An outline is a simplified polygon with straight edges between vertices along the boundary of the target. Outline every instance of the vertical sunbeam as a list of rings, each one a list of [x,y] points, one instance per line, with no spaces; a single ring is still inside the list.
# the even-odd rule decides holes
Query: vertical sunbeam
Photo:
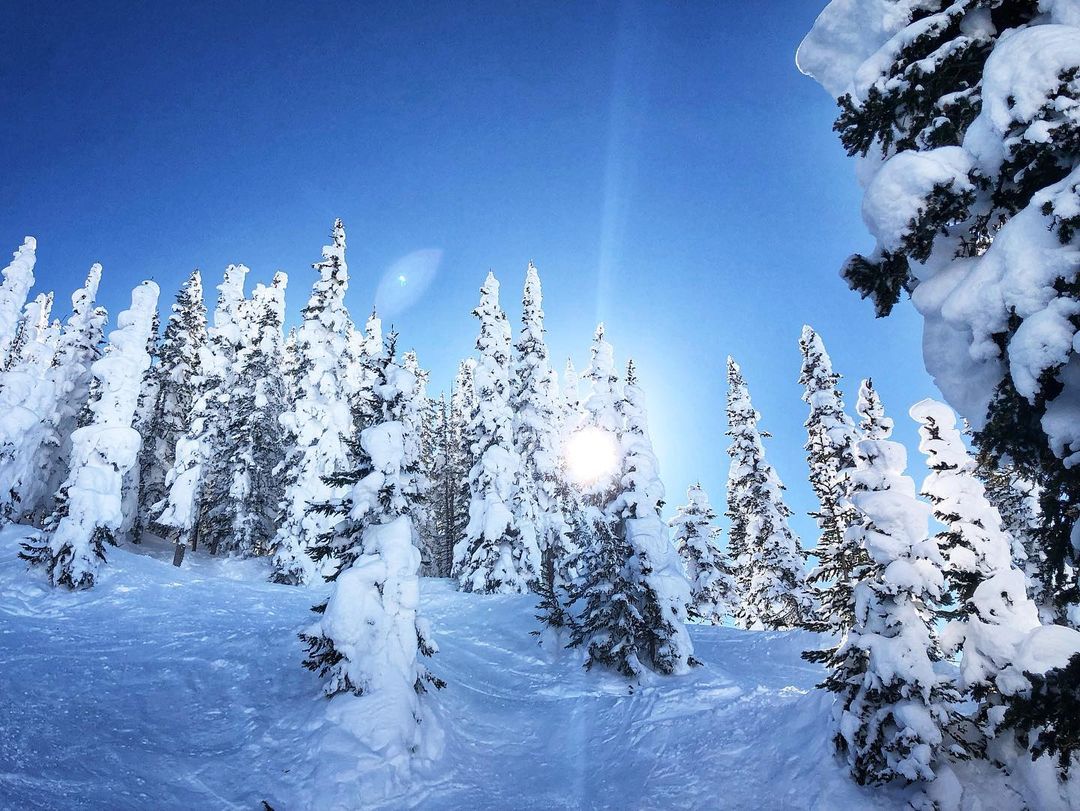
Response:
[[[603,321],[607,317],[606,304],[610,301],[615,270],[620,262],[622,245],[640,154],[643,126],[648,106],[649,68],[655,43],[648,23],[646,7],[631,0],[625,0],[618,10],[617,31],[613,64],[600,236],[597,278],[596,321]]]

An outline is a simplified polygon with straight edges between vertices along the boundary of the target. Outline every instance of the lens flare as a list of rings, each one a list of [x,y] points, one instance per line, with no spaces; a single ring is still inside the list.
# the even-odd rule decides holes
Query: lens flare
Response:
[[[618,454],[616,440],[613,434],[596,427],[588,427],[577,431],[568,438],[564,450],[566,469],[571,480],[580,485],[588,485],[612,476],[616,471],[618,463]]]

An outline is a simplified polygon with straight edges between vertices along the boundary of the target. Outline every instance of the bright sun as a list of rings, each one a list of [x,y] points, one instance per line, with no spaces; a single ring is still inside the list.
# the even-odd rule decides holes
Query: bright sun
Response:
[[[568,439],[565,448],[565,460],[569,476],[576,484],[590,484],[611,475],[616,469],[618,458],[615,438],[611,433],[596,427],[587,427],[575,432]]]

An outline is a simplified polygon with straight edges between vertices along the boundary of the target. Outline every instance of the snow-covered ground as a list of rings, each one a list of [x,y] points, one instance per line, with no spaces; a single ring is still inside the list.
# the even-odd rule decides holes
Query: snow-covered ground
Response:
[[[695,626],[690,630],[701,666],[688,676],[656,678],[629,693],[623,678],[582,670],[575,653],[550,654],[536,645],[531,596],[484,596],[457,592],[448,581],[424,580],[423,606],[441,649],[430,664],[449,686],[431,698],[446,738],[442,759],[420,769],[398,793],[381,794],[349,735],[335,726],[350,696],[324,699],[316,676],[302,669],[298,630],[311,623],[309,608],[325,590],[269,584],[265,562],[212,559],[191,553],[180,570],[171,566],[166,545],[112,549],[96,588],[78,593],[52,588],[16,557],[20,528],[0,530],[0,807],[7,809],[258,809],[264,800],[276,810],[369,808],[492,809],[814,809],[903,807],[901,792],[854,787],[828,750],[828,699],[812,689],[821,672],[798,657],[811,635]]]

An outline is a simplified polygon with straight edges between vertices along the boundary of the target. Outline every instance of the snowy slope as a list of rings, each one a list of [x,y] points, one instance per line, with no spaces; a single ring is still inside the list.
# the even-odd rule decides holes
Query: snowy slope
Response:
[[[687,677],[657,678],[628,695],[623,679],[582,671],[573,653],[551,656],[535,644],[532,597],[460,594],[446,581],[424,580],[424,607],[441,648],[431,666],[449,685],[433,699],[445,736],[445,754],[398,793],[385,794],[376,776],[362,771],[355,741],[334,725],[350,697],[325,700],[316,677],[300,667],[301,648],[295,632],[310,622],[309,607],[323,591],[268,584],[263,561],[233,561],[190,556],[181,570],[168,565],[166,547],[112,549],[97,588],[80,594],[51,588],[16,558],[18,527],[0,531],[0,805],[6,809],[254,809],[265,799],[274,809],[422,808],[439,809],[814,808],[903,807],[899,792],[861,789],[851,784],[828,752],[828,701],[811,689],[820,672],[800,660],[799,651],[814,640],[804,633],[764,633],[695,626],[691,630],[697,656],[706,663]]]

